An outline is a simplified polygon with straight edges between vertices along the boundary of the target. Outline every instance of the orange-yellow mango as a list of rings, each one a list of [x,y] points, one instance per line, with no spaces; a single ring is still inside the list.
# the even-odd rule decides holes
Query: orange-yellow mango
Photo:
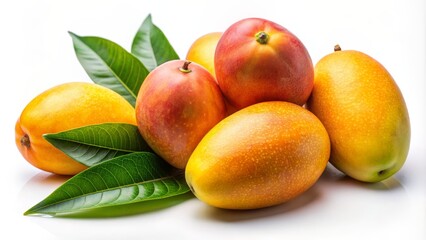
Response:
[[[237,112],[224,119],[208,132],[196,148],[190,158],[186,168],[186,180],[192,191],[199,199],[208,204],[216,207],[228,209],[255,209],[279,204],[287,201],[303,193],[315,183],[324,170],[329,159],[330,145],[326,130],[319,120],[309,111],[295,104],[277,101],[275,102],[265,102],[252,105]]]
[[[342,51],[338,45],[336,51],[322,58],[315,66],[315,76],[313,92],[308,102],[307,106],[322,122],[328,131],[331,142],[331,153],[330,162],[337,168],[354,179],[367,182],[378,182],[391,176],[401,169],[407,157],[410,143],[410,123],[407,108],[402,94],[396,83],[384,66],[371,57],[359,51],[349,50]]]
[[[70,82],[53,87],[45,91],[36,97],[25,107],[15,125],[15,142],[20,152],[27,161],[39,169],[49,172],[64,175],[74,175],[87,168],[86,166],[77,162],[55,147],[43,138],[43,134],[51,133],[55,133],[89,125],[110,122],[128,123],[136,125],[135,112],[133,107],[122,97],[117,93],[109,89],[93,83],[74,82]]]
[[[212,32],[204,35],[195,40],[190,47],[187,53],[186,59],[193,62],[197,63],[207,69],[211,73],[213,77],[215,77],[214,58],[216,47],[218,42],[222,36],[222,32]]]

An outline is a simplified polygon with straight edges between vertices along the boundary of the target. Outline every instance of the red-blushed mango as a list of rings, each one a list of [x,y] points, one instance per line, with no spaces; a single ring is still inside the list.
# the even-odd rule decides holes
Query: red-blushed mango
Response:
[[[212,127],[225,117],[226,111],[224,100],[219,88],[213,77],[206,69],[195,63],[181,60],[174,60],[165,63],[159,66],[150,73],[144,81],[137,96],[136,105],[136,114],[137,124],[140,132],[150,147],[161,157],[176,168],[184,169],[191,154],[199,142]]]
[[[313,66],[309,53],[301,41],[293,34],[282,26],[268,20],[256,18],[247,18],[239,21],[230,26],[223,34],[218,43],[216,49],[214,62],[217,81],[225,97],[237,110],[259,102],[268,101],[285,101],[303,105],[307,100],[312,90],[314,73]]]
[[[330,149],[329,139],[325,128],[315,115],[302,107],[291,103],[275,101],[259,103],[243,109],[224,119],[208,132],[196,148],[190,158],[186,168],[186,180],[192,191],[199,199],[208,204],[216,207],[228,209],[255,209],[279,204],[287,201],[303,193],[316,182],[324,170],[329,159]]]
[[[186,58],[189,61],[197,63],[207,69],[211,73],[213,77],[215,77],[214,58],[216,48],[217,44],[221,37],[223,33],[219,32],[212,32],[204,35],[195,40],[188,51]],[[227,116],[235,112],[236,108],[229,103],[230,102],[224,99],[227,111]],[[216,78],[215,79],[217,82]]]
[[[87,167],[72,159],[56,148],[43,138],[43,134],[60,132],[88,125],[105,123],[110,122],[136,124],[134,108],[122,97],[117,93],[107,88],[92,83],[74,82],[70,82],[50,88],[33,99],[24,109],[16,123],[15,128],[15,139],[17,147],[26,160],[33,165],[38,168],[45,171],[63,175],[74,175],[87,168]]]
[[[322,122],[328,131],[331,142],[331,153],[330,162],[337,168],[354,179],[367,182],[378,182],[391,176],[401,169],[407,157],[410,143],[410,123],[407,108],[402,94],[396,83],[384,66],[371,57],[359,51],[349,50],[342,51],[338,45],[336,51],[322,58],[315,66],[315,79],[313,92],[308,102],[307,106]]]

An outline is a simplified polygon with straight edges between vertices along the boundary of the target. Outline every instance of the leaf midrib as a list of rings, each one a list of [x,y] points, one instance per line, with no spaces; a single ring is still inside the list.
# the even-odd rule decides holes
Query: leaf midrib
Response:
[[[71,34],[81,43],[88,49],[97,56],[97,58],[101,60],[101,61],[110,71],[118,80],[125,89],[129,92],[132,97],[136,100],[136,94],[133,93],[133,92],[123,81],[113,70],[100,55],[99,56],[95,50],[94,50],[83,41],[81,39],[85,37],[81,37],[71,32],[68,32]],[[128,56],[133,57],[131,54]],[[105,40],[106,39],[100,38],[101,39]],[[131,64],[132,66],[133,68],[133,64]]]
[[[157,181],[162,181],[168,179],[175,178],[178,176],[183,175],[182,171],[181,173],[171,175],[164,177],[154,179],[142,182],[134,183],[106,189],[99,191],[88,193],[74,197],[73,197],[59,201],[49,204],[43,206],[32,210],[27,212],[26,214],[37,213],[38,210],[44,209],[49,207],[69,201],[84,197],[91,195],[102,193],[108,191],[116,190],[118,189],[130,187]],[[175,192],[177,192],[182,189],[181,184],[179,184],[179,189]],[[161,197],[160,197],[156,198],[153,198],[148,200],[161,199]],[[82,208],[79,210],[85,209],[87,208]],[[67,212],[68,211],[63,211],[63,213]],[[169,188],[167,188],[167,189],[169,193]],[[45,212],[43,213],[47,213],[49,212]],[[167,184],[165,184],[166,186],[167,187]]]
[[[154,24],[153,24],[151,15],[150,14],[147,18],[149,26],[147,27],[144,25],[145,21],[143,24],[140,29],[139,29],[137,34],[138,36],[137,40],[141,43],[143,38],[138,34],[142,31],[140,30],[145,30],[145,31],[147,34],[149,42],[149,47],[148,51],[152,54],[148,54],[153,57],[150,58],[155,62],[154,66],[158,66],[158,63],[152,43],[152,38],[151,40],[152,34],[152,29],[156,27]],[[139,52],[141,51],[138,51],[138,55],[143,55]],[[136,41],[135,42],[131,44],[134,46]]]
[[[46,138],[51,139],[63,141],[68,142],[85,145],[92,147],[94,147],[102,149],[118,151],[133,153],[134,152],[145,152],[141,150],[136,151],[125,149],[113,148],[115,147],[107,148],[106,146],[102,145],[98,145],[81,142],[80,142],[77,140],[71,140],[66,138],[62,138],[53,136],[45,135]]]
[[[152,53],[153,59],[155,63],[155,66],[158,66],[158,62],[156,54],[156,50],[155,52],[153,47],[152,40],[152,32],[153,28],[157,27],[152,23],[152,18],[150,21],[151,26],[150,30],[148,34],[150,50]]]

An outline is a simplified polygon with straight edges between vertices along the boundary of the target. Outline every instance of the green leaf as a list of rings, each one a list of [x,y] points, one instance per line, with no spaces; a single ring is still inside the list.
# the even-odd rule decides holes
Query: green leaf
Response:
[[[24,215],[42,215],[53,216],[104,207],[114,206],[158,199],[162,199],[186,193],[190,191],[184,177],[184,171],[176,169],[169,165],[155,154],[146,152],[134,153],[118,157],[94,166],[72,177],[42,201],[34,206],[24,213]]]
[[[168,61],[172,60],[179,59],[178,55],[175,51],[162,31],[156,26],[152,22],[151,14],[150,16],[149,14],[140,27],[133,40],[131,51],[134,55],[138,57],[141,62],[151,71],[156,67]]]
[[[152,151],[139,132],[137,126],[131,124],[117,123],[103,123],[105,124],[91,125],[52,134],[47,134],[43,135],[44,138],[57,148],[75,160],[87,166],[92,166],[106,160],[133,152]]]
[[[146,201],[133,203],[107,207],[97,208],[76,212],[68,213],[60,216],[62,217],[75,218],[109,218],[127,216],[143,214],[156,211],[167,208],[172,207],[190,199],[195,198],[191,191],[186,193],[169,197],[163,199],[159,199],[151,201]]]
[[[96,83],[111,89],[118,93],[134,106],[138,92],[142,83],[148,74],[149,72],[141,62],[133,55],[117,44],[107,39],[96,37],[82,37],[70,32],[69,33],[72,38],[77,57],[83,67],[92,80]]]

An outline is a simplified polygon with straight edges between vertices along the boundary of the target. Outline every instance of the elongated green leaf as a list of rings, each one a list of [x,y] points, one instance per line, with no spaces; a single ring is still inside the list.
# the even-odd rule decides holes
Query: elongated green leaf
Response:
[[[137,126],[131,124],[117,123],[105,123],[103,124],[87,126],[53,134],[45,134],[43,137],[53,145],[75,160],[87,166],[92,166],[106,160],[133,152],[152,151],[140,134],[138,130]]]
[[[190,191],[184,177],[184,172],[173,168],[155,154],[146,152],[134,153],[118,157],[94,166],[72,177],[42,201],[24,213],[24,215],[48,215],[52,216],[103,207],[120,205],[150,200],[161,199],[186,193]]]
[[[134,106],[138,92],[142,83],[148,74],[149,72],[141,62],[134,56],[117,44],[107,39],[96,37],[82,37],[70,32],[69,33],[72,38],[77,57],[83,67],[92,80],[96,83],[111,89],[118,93]]]
[[[141,62],[146,66],[148,70],[152,71],[156,67],[167,61],[172,60],[179,59],[178,55],[173,48],[164,34],[157,26],[153,24],[151,16],[149,14],[140,27],[134,38],[132,45],[131,51],[134,55],[138,57]]]

